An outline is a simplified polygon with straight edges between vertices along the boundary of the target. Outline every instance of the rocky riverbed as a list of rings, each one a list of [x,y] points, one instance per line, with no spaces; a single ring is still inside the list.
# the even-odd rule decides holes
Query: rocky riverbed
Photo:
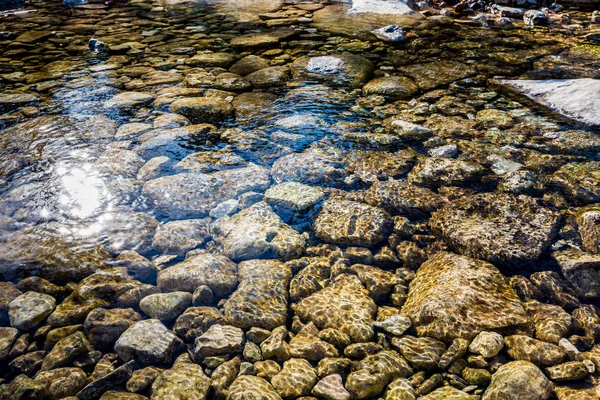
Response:
[[[64,2],[43,0],[1,15],[0,27],[0,399],[204,400],[357,399],[600,400],[600,131],[600,52],[597,14],[574,9],[545,13],[547,26],[523,10],[500,8],[478,15],[421,6],[423,12],[362,14],[369,1],[352,5],[313,1],[167,1]]]

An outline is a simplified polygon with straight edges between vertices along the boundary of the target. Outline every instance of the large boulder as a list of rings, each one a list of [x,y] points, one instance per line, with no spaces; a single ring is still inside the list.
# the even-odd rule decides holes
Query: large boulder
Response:
[[[235,326],[246,329],[257,327],[271,330],[286,323],[288,308],[288,286],[292,276],[290,268],[281,262],[273,260],[253,260],[241,262],[238,266],[238,276],[240,283],[237,289],[223,305],[223,311],[229,323]]]
[[[513,361],[500,367],[492,377],[491,383],[483,395],[483,400],[510,400],[514,399],[525,400],[546,400],[552,395],[554,386],[544,375],[541,370],[534,365],[526,361]]]
[[[316,236],[321,240],[330,243],[352,246],[371,247],[376,245],[386,239],[391,232],[393,227],[393,222],[388,213],[383,210],[364,204],[352,201],[332,199],[325,202],[321,211],[317,217],[314,224]]]
[[[192,293],[201,285],[208,286],[215,295],[219,297],[224,297],[234,289],[237,283],[237,266],[228,258],[224,256],[212,254],[202,250],[197,250],[188,253],[184,261],[161,271],[158,276],[157,284],[160,289],[165,292],[176,291],[184,291]]]
[[[458,338],[473,339],[480,331],[527,329],[531,322],[518,297],[506,281],[503,275],[492,264],[450,253],[437,253],[420,267],[410,285],[408,298],[402,309],[402,314],[410,317],[418,334],[448,341]]]
[[[559,219],[558,213],[540,205],[538,200],[524,195],[515,197],[507,194],[486,193],[464,197],[451,202],[447,206],[433,214],[429,222],[434,233],[443,238],[454,251],[467,256],[489,261],[498,265],[530,265],[541,256],[542,252],[550,245],[558,227]]]
[[[172,362],[180,349],[182,344],[181,340],[173,333],[166,328],[159,320],[151,319],[141,321],[132,326],[125,331],[117,341],[115,345],[115,351],[124,362],[135,359],[143,365],[168,364]]]
[[[243,193],[251,191],[261,192],[267,189],[270,183],[269,170],[255,165],[250,165],[249,167],[215,172],[207,174],[185,173],[162,177],[146,182],[142,191],[142,195],[151,202],[157,212],[174,219],[201,217],[207,216],[211,210],[221,202],[236,198]]]
[[[215,222],[212,229],[215,242],[223,246],[223,254],[235,261],[240,261],[256,259],[274,258],[284,260],[288,260],[296,258],[302,254],[306,246],[306,239],[296,231],[282,221],[280,217],[264,202],[260,202],[232,216],[225,216]]]

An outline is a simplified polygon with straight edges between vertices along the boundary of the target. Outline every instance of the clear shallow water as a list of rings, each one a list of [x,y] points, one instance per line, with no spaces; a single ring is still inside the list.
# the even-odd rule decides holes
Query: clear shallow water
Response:
[[[597,166],[600,143],[597,130],[578,126],[498,87],[491,78],[599,78],[599,47],[581,38],[588,29],[589,14],[572,12],[572,24],[527,30],[519,20],[511,30],[482,28],[462,19],[347,15],[348,5],[313,2],[234,1],[211,2],[139,1],[94,2],[70,8],[57,1],[40,1],[26,6],[37,12],[0,19],[0,63],[0,278],[15,283],[28,276],[40,276],[62,285],[75,282],[106,266],[122,265],[115,261],[125,250],[137,251],[160,269],[172,266],[194,249],[227,255],[236,262],[256,257],[291,261],[305,255],[336,254],[327,244],[338,245],[349,263],[369,263],[389,272],[398,268],[406,286],[423,259],[409,252],[426,255],[449,248],[467,253],[457,238],[430,223],[431,213],[449,203],[482,195],[498,196],[491,207],[474,202],[475,216],[467,218],[481,224],[483,233],[519,230],[521,195],[531,196],[540,209],[559,213],[561,218],[531,254],[504,257],[482,251],[480,258],[497,263],[506,275],[531,273],[536,270],[559,270],[552,251],[582,244],[572,215],[600,200],[600,181]],[[285,181],[307,185],[284,190],[284,206],[271,199],[267,208],[225,227],[226,215],[240,215]],[[315,224],[325,198],[349,200],[338,211],[359,210],[352,215]],[[394,44],[380,41],[368,31],[395,22],[406,29],[406,41]],[[391,180],[412,183],[408,189],[385,194],[370,189]],[[208,98],[198,112],[176,107],[177,100]],[[196,226],[157,235],[168,222],[194,220]],[[376,298],[378,305],[400,307],[404,293],[396,297]],[[529,231],[516,232],[511,242],[528,242]],[[243,232],[228,242],[221,233],[229,228]],[[356,202],[389,212],[382,217],[371,208],[361,209]],[[566,166],[582,166],[582,170],[560,173]],[[496,214],[502,214],[501,226],[492,224]],[[260,217],[274,209],[280,217]],[[104,43],[90,49],[90,38]],[[393,75],[400,80],[375,81]]]

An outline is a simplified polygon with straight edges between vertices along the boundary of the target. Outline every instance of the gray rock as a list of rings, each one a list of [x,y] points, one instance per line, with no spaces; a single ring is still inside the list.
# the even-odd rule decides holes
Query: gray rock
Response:
[[[109,100],[104,103],[104,108],[116,108],[122,111],[127,111],[133,108],[137,107],[142,106],[151,102],[154,97],[155,96],[149,93],[135,92],[124,92],[116,95]]]
[[[544,26],[548,25],[550,21],[548,17],[544,12],[537,10],[529,10],[524,13],[523,17],[523,21],[524,21],[526,25],[533,26]]]
[[[243,348],[244,335],[242,329],[228,325],[219,325],[218,324],[210,327],[206,332],[195,340],[194,355],[196,361],[200,363],[207,357],[219,356],[224,355],[229,355],[242,352]]]
[[[370,31],[379,39],[388,42],[399,42],[404,40],[404,32],[402,28],[396,25],[391,25],[380,28]]]
[[[19,331],[15,328],[5,327],[0,327],[0,362],[3,362],[8,356],[14,343],[19,335]]]
[[[396,314],[389,317],[382,321],[375,322],[374,326],[382,329],[387,332],[397,336],[401,336],[405,331],[409,329],[412,323],[410,319],[406,317]]]
[[[30,291],[23,294],[11,301],[9,305],[9,316],[11,325],[19,330],[26,331],[36,327],[44,321],[54,310],[56,306],[56,301],[53,297],[48,295]]]
[[[115,351],[124,362],[135,359],[140,363],[144,365],[168,364],[173,361],[182,344],[181,340],[164,326],[158,319],[142,320],[126,330],[117,341],[115,345]]]
[[[306,239],[296,231],[284,223],[278,215],[264,202],[260,202],[230,217],[224,217],[218,220],[213,224],[212,231],[215,242],[223,246],[223,254],[235,261],[241,261],[253,259],[269,259],[274,258],[284,260],[297,258],[304,250],[306,246]]]
[[[469,351],[473,353],[478,354],[485,358],[490,358],[496,356],[504,347],[504,341],[503,336],[495,332],[491,332],[483,331],[478,334],[473,340],[469,346]]]
[[[553,256],[560,267],[565,278],[573,287],[580,299],[595,299],[600,298],[600,255],[596,254],[590,254],[574,248],[554,253]]]
[[[198,250],[188,253],[184,261],[171,267],[162,270],[159,274],[157,282],[159,288],[163,291],[184,291],[192,293],[201,285],[208,286],[217,297],[224,297],[232,291],[237,283],[237,266],[226,257],[219,255],[210,254],[202,250]]]
[[[170,221],[164,224],[159,225],[152,242],[153,247],[166,254],[182,255],[195,248],[203,244],[209,235],[209,229],[210,219],[203,219],[199,220],[190,220]]]

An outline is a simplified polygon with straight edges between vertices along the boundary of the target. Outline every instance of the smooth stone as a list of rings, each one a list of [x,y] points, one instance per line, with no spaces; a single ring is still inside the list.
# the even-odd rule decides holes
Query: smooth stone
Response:
[[[11,301],[8,306],[10,322],[13,327],[23,331],[29,330],[39,325],[53,312],[56,306],[56,301],[53,297],[48,295],[30,291],[23,294]]]
[[[192,305],[192,295],[187,292],[172,292],[168,293],[159,293],[150,295],[143,298],[140,303],[139,306],[142,311],[151,318],[163,321],[170,321],[175,319]]]
[[[473,340],[469,346],[469,351],[473,353],[478,354],[485,358],[490,358],[496,356],[504,347],[504,341],[503,336],[495,332],[491,332],[483,331],[478,334]]]
[[[159,225],[152,242],[153,247],[166,254],[182,255],[195,248],[203,244],[209,235],[209,219],[203,219],[201,220],[190,220],[170,221],[164,224]]]
[[[210,389],[210,380],[204,373],[200,366],[192,363],[176,363],[172,368],[161,373],[156,379],[152,385],[152,391],[151,400],[158,400],[166,399],[181,400],[188,399],[191,400],[207,400]]]
[[[172,362],[181,346],[182,342],[177,336],[170,331],[158,320],[154,319],[140,321],[125,331],[117,341],[115,345],[115,351],[122,360],[127,361],[135,359],[143,365],[168,364]]]
[[[524,361],[514,361],[503,365],[493,374],[491,383],[483,395],[482,400],[510,400],[514,399],[525,400],[547,400],[552,395],[554,386],[544,375],[541,370],[531,363]]]
[[[201,362],[208,357],[233,354],[242,352],[243,348],[244,335],[241,329],[233,326],[216,324],[212,326],[204,333],[195,340],[194,355],[196,361]]]
[[[419,88],[410,78],[399,76],[385,76],[387,77],[382,77],[369,81],[362,89],[364,95],[379,95],[394,99],[406,99],[412,97],[418,92]]]
[[[116,95],[109,100],[104,103],[104,108],[116,108],[121,110],[126,111],[132,108],[139,107],[145,105],[149,103],[154,99],[154,95],[148,93],[136,92],[124,92]]]

